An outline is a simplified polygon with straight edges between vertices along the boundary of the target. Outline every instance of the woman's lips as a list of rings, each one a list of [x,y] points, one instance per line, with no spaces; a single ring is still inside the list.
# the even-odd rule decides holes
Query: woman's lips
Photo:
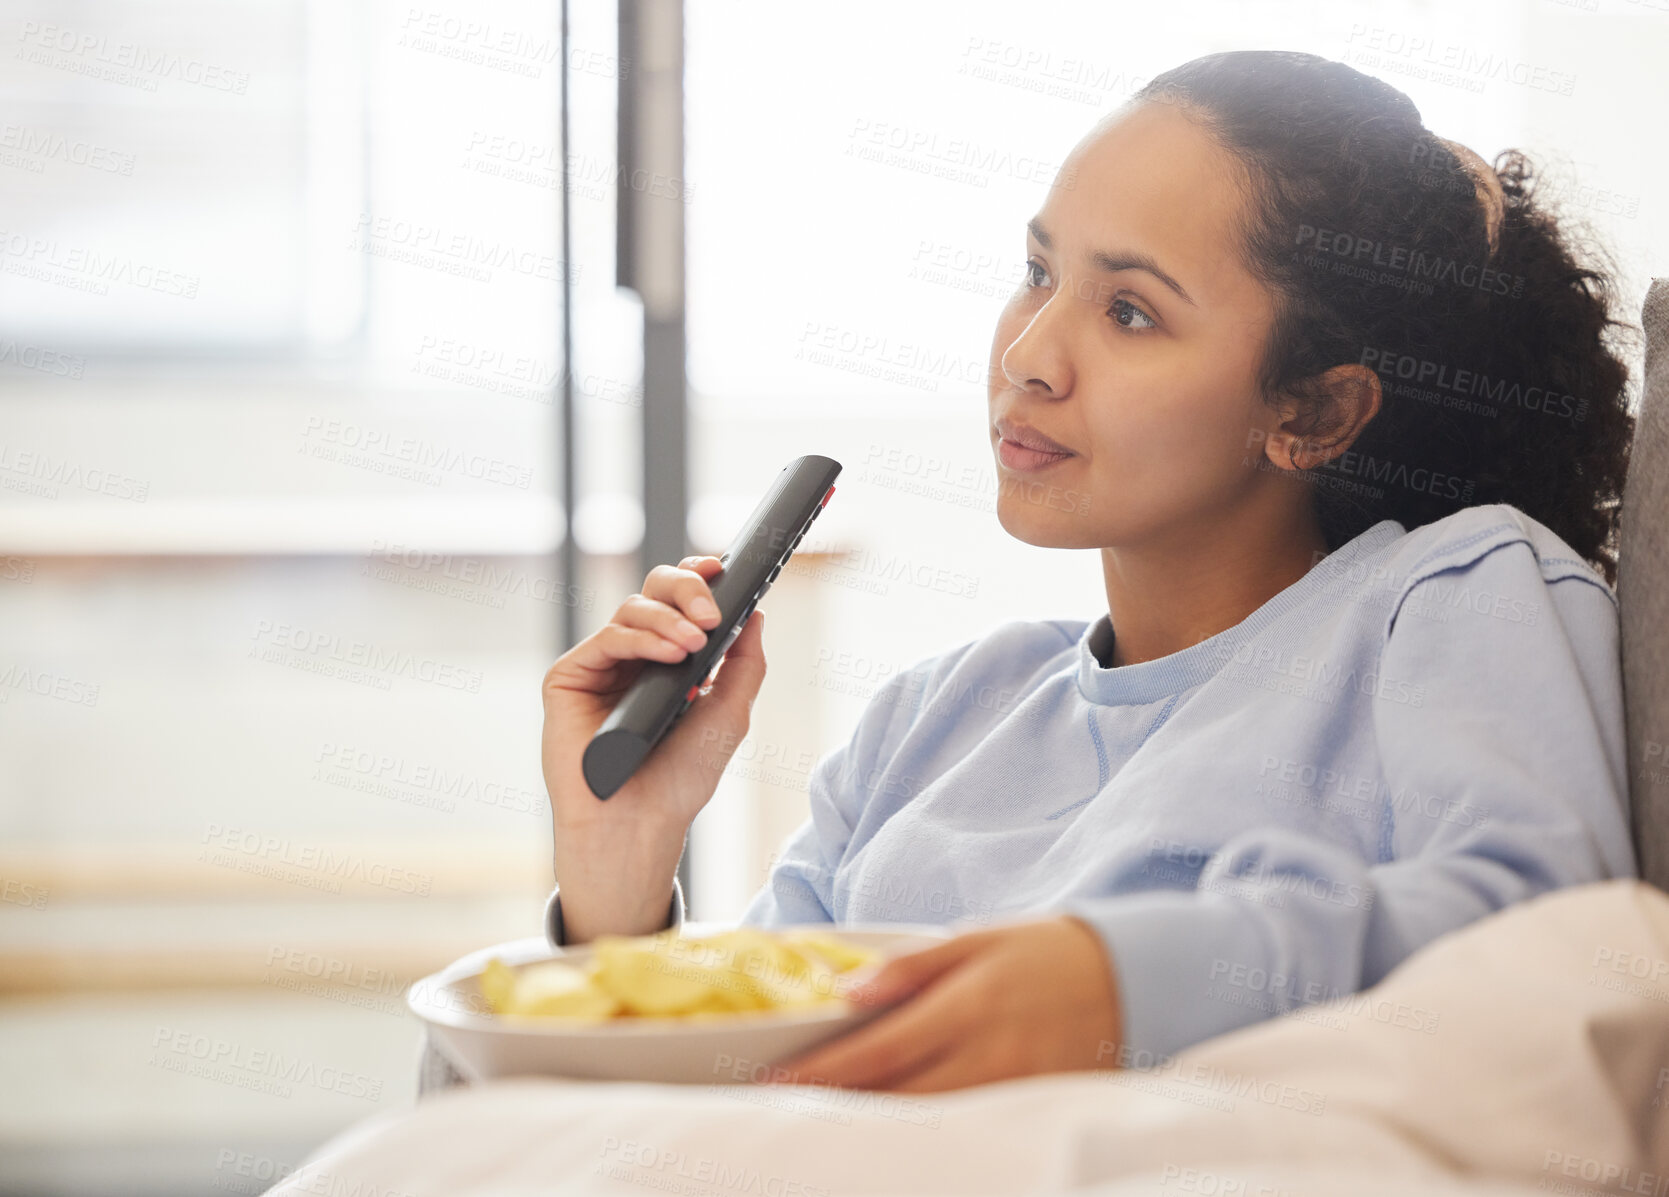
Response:
[[[1041,469],[1067,459],[1076,455],[1069,453],[1045,452],[1025,447],[1004,439],[999,439],[998,453],[1003,465],[1012,470],[1025,471]]]

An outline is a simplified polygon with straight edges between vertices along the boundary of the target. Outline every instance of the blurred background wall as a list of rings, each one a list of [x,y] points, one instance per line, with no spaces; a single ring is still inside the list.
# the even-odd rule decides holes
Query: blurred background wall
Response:
[[[616,203],[621,185],[676,199],[686,222],[688,551],[719,552],[783,463],[812,451],[844,462],[836,499],[767,602],[769,671],[752,732],[690,837],[691,918],[734,919],[805,812],[805,782],[888,675],[1011,618],[1093,618],[1105,607],[1097,556],[1015,543],[996,524],[984,381],[993,320],[1022,273],[1024,230],[1063,157],[1094,121],[1164,68],[1218,49],[1284,47],[1345,60],[1408,91],[1434,129],[1485,154],[1520,146],[1548,168],[1550,189],[1613,250],[1631,318],[1651,276],[1669,274],[1669,170],[1644,120],[1663,111],[1669,0],[1199,2],[1169,6],[688,0],[683,13],[684,175],[618,178],[615,111],[642,66],[617,46],[614,0],[573,3],[569,60],[570,255],[560,252],[559,11],[554,1],[225,0],[150,4],[0,2],[0,919],[0,1191],[11,1193],[256,1193],[344,1125],[413,1097],[418,1028],[400,996],[408,983],[472,948],[534,933],[551,877],[549,820],[538,766],[539,678],[563,647],[563,615],[588,635],[642,582],[642,300],[615,285]],[[558,396],[565,368],[573,386],[576,574],[564,575]],[[559,339],[564,277],[572,284],[573,362]],[[281,1083],[261,1062],[301,1062]]]

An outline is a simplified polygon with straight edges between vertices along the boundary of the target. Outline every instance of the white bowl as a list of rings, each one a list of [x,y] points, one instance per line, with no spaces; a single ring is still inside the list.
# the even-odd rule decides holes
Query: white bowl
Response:
[[[408,1006],[425,1022],[431,1042],[469,1082],[523,1074],[611,1080],[692,1083],[734,1083],[765,1078],[771,1064],[836,1037],[883,1012],[836,999],[815,1009],[745,1012],[697,1020],[640,1017],[597,1023],[501,1018],[491,1014],[478,984],[489,958],[496,956],[514,968],[557,959],[583,967],[593,953],[590,944],[555,950],[539,939],[529,939],[475,952],[414,984],[407,993]],[[806,931],[833,935],[891,956],[928,947],[951,936],[947,927],[920,924],[844,925],[824,923],[768,928],[773,932]]]

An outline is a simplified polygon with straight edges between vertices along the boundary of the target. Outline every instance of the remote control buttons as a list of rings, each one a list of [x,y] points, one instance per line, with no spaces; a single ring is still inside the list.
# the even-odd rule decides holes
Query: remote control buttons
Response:
[[[714,657],[715,662],[722,657],[741,632],[757,603],[759,597],[757,593],[750,601],[728,633]]]

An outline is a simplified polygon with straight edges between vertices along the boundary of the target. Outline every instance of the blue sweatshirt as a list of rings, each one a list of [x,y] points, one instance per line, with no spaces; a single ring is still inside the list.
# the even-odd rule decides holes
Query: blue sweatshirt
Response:
[[[1360,533],[1232,628],[1163,658],[1110,668],[1110,621],[1012,621],[893,675],[870,699],[849,742],[820,760],[809,782],[810,818],[791,837],[742,919],[745,924],[920,922],[970,927],[1068,912],[1096,929],[1112,962],[1124,1014],[1124,1063],[1156,1062],[1194,1043],[1312,1002],[1341,997],[1375,983],[1420,946],[1481,916],[1555,887],[1637,874],[1629,830],[1618,616],[1614,591],[1559,536],[1513,506],[1469,507],[1411,532],[1387,519]],[[1434,1029],[1434,1011],[1373,1010],[1416,1031]]]
[[[1636,874],[1628,817],[1618,616],[1614,591],[1553,532],[1512,505],[1468,507],[1414,531],[1385,519],[1345,543],[1235,626],[1164,658],[1110,668],[1110,619],[1011,621],[893,675],[871,697],[849,742],[819,760],[809,781],[810,817],[788,840],[741,920],[747,924],[910,922],[972,927],[1066,913],[1083,918],[1105,944],[1123,1008],[1124,1050],[1105,1065],[1158,1063],[1195,1042],[1374,984],[1420,946],[1481,916],[1556,887]],[[1388,1007],[1371,1016],[1434,1031],[1436,1012]]]

